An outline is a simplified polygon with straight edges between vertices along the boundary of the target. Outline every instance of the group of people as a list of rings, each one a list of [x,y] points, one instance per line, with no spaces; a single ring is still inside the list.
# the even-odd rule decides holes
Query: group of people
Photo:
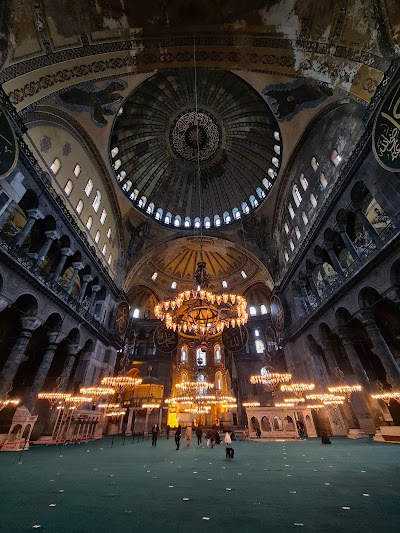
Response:
[[[212,428],[207,431],[205,435],[207,447],[213,448],[214,444],[220,444],[222,440],[216,424]],[[160,431],[158,424],[154,424],[151,431],[152,435],[152,446],[157,446],[157,441]],[[175,438],[176,450],[180,450],[180,443],[182,435],[182,426],[179,424],[175,431]],[[192,433],[192,426],[187,426],[185,430],[185,442],[187,447],[189,447],[191,443]],[[233,431],[225,431],[224,441],[226,445],[230,445],[232,440],[236,440]],[[199,446],[202,444],[203,430],[200,425],[195,428],[195,434],[197,438],[197,445]],[[171,429],[170,425],[166,425],[166,438],[169,439]]]

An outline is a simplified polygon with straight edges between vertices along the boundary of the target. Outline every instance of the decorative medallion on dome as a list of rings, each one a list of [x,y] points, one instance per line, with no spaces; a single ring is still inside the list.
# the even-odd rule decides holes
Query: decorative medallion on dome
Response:
[[[284,329],[284,309],[281,301],[279,297],[274,294],[271,298],[270,306],[271,312],[271,317],[272,323],[276,332],[281,333]]]
[[[274,184],[281,164],[282,146],[278,123],[264,98],[244,80],[231,72],[201,68],[196,68],[196,85],[194,68],[158,72],[150,76],[130,94],[118,112],[113,129],[110,146],[111,163],[119,186],[134,205],[158,221],[176,227],[208,229],[231,223],[250,213],[260,205]]]
[[[176,120],[171,129],[171,142],[173,151],[185,160],[197,162],[197,151],[199,147],[199,158],[201,162],[207,161],[213,157],[219,148],[221,137],[220,129],[216,121],[210,115],[200,111],[197,114],[197,125],[196,122],[196,111],[190,111],[182,115]]]

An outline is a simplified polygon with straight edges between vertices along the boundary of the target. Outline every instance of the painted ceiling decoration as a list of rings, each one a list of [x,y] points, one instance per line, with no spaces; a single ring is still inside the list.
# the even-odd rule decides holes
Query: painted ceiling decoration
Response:
[[[196,126],[194,68],[171,71],[161,71],[150,77],[131,93],[118,112],[111,138],[111,160],[119,186],[135,205],[159,221],[179,227],[218,226],[229,223],[254,210],[268,194],[279,172],[282,149],[280,130],[274,115],[262,97],[241,78],[230,72],[201,69],[197,69],[198,124]],[[197,145],[199,146],[200,188],[196,170],[197,159]],[[200,214],[200,201],[204,207]]]

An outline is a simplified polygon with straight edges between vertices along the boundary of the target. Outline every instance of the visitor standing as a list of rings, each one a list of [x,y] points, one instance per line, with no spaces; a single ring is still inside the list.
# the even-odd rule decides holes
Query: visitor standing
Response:
[[[199,425],[196,429],[196,433],[198,445],[201,445],[202,438],[203,432],[201,426]]]
[[[180,424],[179,424],[176,430],[175,435],[176,450],[179,450],[180,444],[181,435],[182,429]]]
[[[170,426],[171,425],[167,424],[166,429],[166,438],[169,439],[170,430]]]
[[[152,446],[154,446],[156,447],[159,430],[159,429],[158,425],[154,425],[152,428]]]
[[[230,446],[231,444],[231,437],[228,431],[225,434],[224,441],[227,446]]]
[[[186,446],[189,447],[191,442],[192,431],[192,427],[187,425],[185,434],[186,438]]]

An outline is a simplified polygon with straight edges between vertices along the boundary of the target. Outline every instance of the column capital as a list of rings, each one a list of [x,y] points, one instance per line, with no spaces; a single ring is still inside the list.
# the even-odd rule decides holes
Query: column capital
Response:
[[[59,232],[55,230],[44,231],[46,237],[49,239],[54,240],[58,239],[60,236]]]
[[[375,313],[372,309],[361,309],[356,315],[360,320],[363,324],[363,325],[367,327],[370,326],[376,326],[376,322]]]
[[[63,247],[65,248],[61,248],[60,253],[64,256],[69,256],[73,255],[73,251],[68,247]]]
[[[93,276],[89,275],[91,274],[87,274],[82,276],[84,277],[82,278],[85,283],[88,283],[92,281],[93,280]]]
[[[83,269],[84,267],[83,263],[81,262],[74,262],[73,261],[72,266],[74,269],[75,270],[79,271]]]
[[[304,280],[302,279],[301,278],[298,282],[299,287],[304,288],[306,287],[306,284]]]
[[[92,292],[96,292],[100,291],[101,287],[100,285],[94,285],[91,287],[92,291]]]
[[[332,250],[333,250],[333,243],[330,241],[324,241],[321,247],[327,251]]]
[[[26,211],[29,218],[32,218],[36,220],[43,219],[44,217],[43,213],[38,209],[29,209]]]
[[[65,335],[58,332],[50,332],[48,335],[48,344],[59,344],[65,337]]]
[[[75,356],[79,350],[79,348],[80,348],[78,344],[68,344],[66,348],[68,356]]]
[[[43,324],[43,321],[38,318],[35,316],[24,316],[20,318],[22,329],[24,331],[33,331]]]

